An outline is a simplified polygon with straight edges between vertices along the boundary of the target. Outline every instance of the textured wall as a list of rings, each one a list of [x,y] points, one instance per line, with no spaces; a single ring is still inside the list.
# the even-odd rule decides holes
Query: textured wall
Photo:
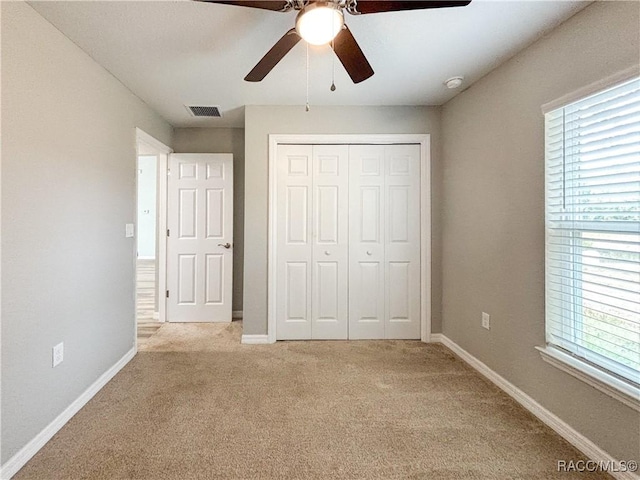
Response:
[[[440,194],[441,174],[439,150],[440,146],[440,111],[438,107],[312,107],[309,113],[301,106],[247,106],[245,112],[245,160],[246,164],[245,185],[245,237],[244,334],[267,334],[267,247],[268,225],[268,134],[343,134],[426,133],[431,134],[432,198],[432,331],[440,331],[440,301],[441,297],[440,282]]]
[[[442,112],[444,174],[443,199],[443,333],[618,459],[638,459],[640,448],[640,417],[638,413],[587,385],[543,362],[534,346],[545,344],[544,245],[544,122],[541,105],[639,62],[639,46],[640,2],[595,2],[446,104]],[[491,331],[481,329],[481,311],[491,313]]]
[[[174,133],[174,152],[179,153],[232,153],[234,157],[234,217],[233,302],[233,311],[243,310],[243,279],[244,257],[244,158],[245,154],[244,143],[244,129],[238,128],[175,128]]]
[[[9,459],[85,391],[96,380],[134,346],[135,332],[134,305],[134,261],[136,248],[134,238],[125,238],[125,223],[133,223],[135,211],[135,126],[171,145],[172,127],[24,2],[1,2],[2,14],[2,415],[2,464]],[[55,369],[51,368],[52,346],[64,341],[65,361]]]

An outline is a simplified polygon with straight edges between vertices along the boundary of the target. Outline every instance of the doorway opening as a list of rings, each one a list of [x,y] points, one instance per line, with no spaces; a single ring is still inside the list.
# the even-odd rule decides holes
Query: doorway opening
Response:
[[[166,177],[168,156],[173,150],[141,130],[136,129],[136,218],[135,273],[136,346],[145,342],[157,332],[166,318],[164,296],[160,293],[166,290],[166,240],[164,234],[166,227]]]
[[[137,160],[137,206],[136,265],[136,300],[137,334],[140,340],[152,336],[160,326],[158,309],[157,268],[157,195],[157,173],[158,155],[140,154],[145,148],[142,144]]]

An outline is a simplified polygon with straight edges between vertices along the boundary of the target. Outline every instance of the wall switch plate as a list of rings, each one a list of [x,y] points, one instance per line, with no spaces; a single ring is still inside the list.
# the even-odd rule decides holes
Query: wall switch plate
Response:
[[[52,352],[52,366],[55,367],[61,363],[63,362],[64,353],[64,349],[63,342],[60,343],[53,347]]]
[[[488,330],[490,329],[490,316],[488,313],[482,312],[482,327]]]
[[[125,236],[126,238],[130,238],[134,237],[134,224],[130,223],[127,223],[125,226]]]

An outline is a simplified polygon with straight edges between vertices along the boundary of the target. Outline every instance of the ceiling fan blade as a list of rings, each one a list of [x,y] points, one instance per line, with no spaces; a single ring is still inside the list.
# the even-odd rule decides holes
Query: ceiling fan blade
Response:
[[[343,30],[335,37],[333,44],[333,48],[336,54],[354,83],[359,83],[371,77],[374,73],[372,68],[348,27],[345,23]]]
[[[287,11],[291,8],[290,3],[285,0],[261,0],[256,1],[234,0],[196,0],[202,2],[211,3],[240,6],[263,9],[274,11]]]
[[[472,0],[413,0],[397,1],[375,0],[357,0],[355,6],[356,14],[364,14],[388,12],[408,10],[427,9],[437,8],[460,7],[468,5]]]
[[[301,39],[301,38],[293,27],[282,37],[276,43],[264,56],[244,79],[245,81],[254,82],[258,82],[264,79],[266,76],[275,66]]]

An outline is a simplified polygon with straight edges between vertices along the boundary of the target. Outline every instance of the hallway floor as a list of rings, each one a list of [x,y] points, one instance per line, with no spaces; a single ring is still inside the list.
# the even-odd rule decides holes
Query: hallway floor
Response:
[[[142,345],[152,336],[156,334],[162,323],[153,317],[155,313],[156,271],[155,260],[140,260],[139,258],[136,262],[136,306],[137,328],[138,346]]]

